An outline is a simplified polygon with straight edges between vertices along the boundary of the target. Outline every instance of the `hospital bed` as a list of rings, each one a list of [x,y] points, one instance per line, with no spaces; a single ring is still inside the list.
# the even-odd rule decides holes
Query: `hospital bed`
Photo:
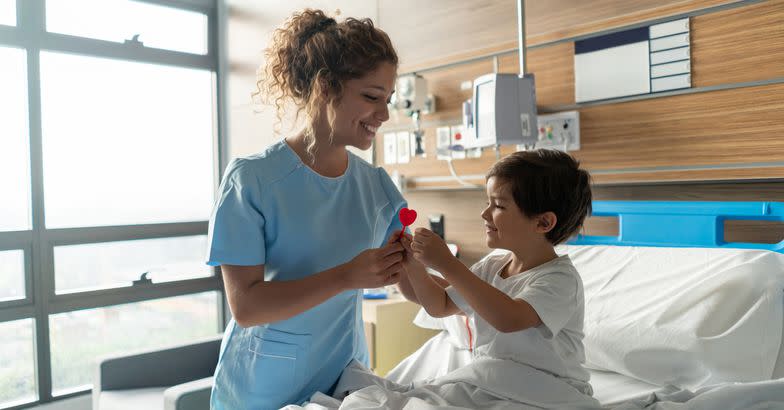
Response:
[[[784,325],[784,241],[773,244],[729,243],[724,240],[724,222],[728,220],[784,221],[784,203],[752,202],[662,202],[596,201],[593,205],[593,216],[618,218],[618,236],[579,236],[558,249],[558,253],[568,253],[583,278],[585,293],[585,352],[595,397],[604,409],[711,409],[784,408],[784,349],[781,344]],[[418,360],[407,360],[410,368],[448,361],[437,353],[445,349],[432,345],[447,333],[443,331],[416,353]],[[393,402],[402,398],[392,387],[375,399]],[[389,374],[405,385],[405,373],[395,369]],[[418,320],[417,324],[432,328],[439,319]],[[503,387],[513,395],[517,386]],[[485,381],[468,381],[478,387]],[[510,408],[501,403],[496,408]]]
[[[784,241],[775,244],[729,243],[724,240],[725,220],[753,220],[784,221],[784,204],[763,202],[630,202],[596,201],[593,206],[593,216],[618,218],[618,236],[580,236],[559,250],[569,253],[584,280],[586,299],[586,357],[596,398],[604,404],[611,405],[675,388],[698,389],[708,385],[727,382],[751,382],[784,377],[784,349],[782,343],[784,294]]]

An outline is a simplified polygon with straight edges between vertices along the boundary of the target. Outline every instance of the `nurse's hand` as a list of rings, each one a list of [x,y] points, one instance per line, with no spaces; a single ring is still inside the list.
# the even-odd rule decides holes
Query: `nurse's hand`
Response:
[[[398,241],[402,244],[405,250],[403,259],[402,263],[405,272],[412,269],[423,268],[422,264],[414,258],[413,252],[411,248],[411,244],[414,236],[404,232],[401,236],[401,231],[396,231],[389,239],[388,243],[392,243]]]
[[[346,274],[344,278],[347,282],[347,287],[351,289],[370,288],[377,288],[398,283],[402,265],[404,250],[400,243],[399,242],[389,243],[380,248],[368,249],[359,254],[346,264]]]

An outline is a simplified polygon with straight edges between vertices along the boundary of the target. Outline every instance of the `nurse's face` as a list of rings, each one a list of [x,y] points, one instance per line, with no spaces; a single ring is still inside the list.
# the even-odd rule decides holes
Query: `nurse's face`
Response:
[[[396,75],[396,67],[392,64],[384,62],[377,69],[359,78],[345,81],[343,95],[340,101],[335,107],[335,114],[333,140],[334,145],[353,146],[362,150],[370,148],[377,131],[381,124],[389,119],[387,104],[393,92]]]

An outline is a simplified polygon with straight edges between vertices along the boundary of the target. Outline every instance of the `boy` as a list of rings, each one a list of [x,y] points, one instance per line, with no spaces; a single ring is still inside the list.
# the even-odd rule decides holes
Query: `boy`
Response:
[[[592,395],[588,372],[584,369],[583,330],[584,302],[582,280],[567,255],[558,256],[553,248],[578,232],[591,208],[590,176],[570,155],[558,151],[538,150],[527,152],[517,152],[496,163],[487,174],[487,206],[481,215],[486,229],[486,241],[489,248],[509,250],[505,253],[491,253],[469,269],[451,254],[443,240],[432,232],[423,228],[416,229],[413,238],[406,234],[401,240],[406,251],[403,264],[405,272],[399,285],[404,297],[421,305],[433,317],[463,315],[468,331],[468,345],[474,358],[485,357],[515,361],[554,375],[586,395]],[[425,266],[443,274],[443,279],[426,273]]]

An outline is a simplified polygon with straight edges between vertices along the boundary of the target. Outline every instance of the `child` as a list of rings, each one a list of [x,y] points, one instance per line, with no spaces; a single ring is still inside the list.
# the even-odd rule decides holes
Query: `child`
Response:
[[[473,358],[486,357],[510,360],[527,365],[558,377],[585,395],[592,395],[588,372],[584,369],[583,330],[584,302],[582,280],[567,255],[558,256],[553,248],[577,233],[590,211],[592,199],[589,174],[568,154],[552,150],[538,150],[529,152],[517,152],[496,163],[487,174],[487,206],[481,214],[486,230],[486,241],[489,248],[509,250],[503,253],[493,252],[469,269],[451,254],[444,241],[434,233],[424,228],[416,229],[414,236],[405,235],[400,239],[407,252],[403,263],[405,272],[399,285],[405,297],[421,305],[433,317],[463,315],[468,331],[468,345]],[[443,279],[426,273],[425,266],[443,274]]]

